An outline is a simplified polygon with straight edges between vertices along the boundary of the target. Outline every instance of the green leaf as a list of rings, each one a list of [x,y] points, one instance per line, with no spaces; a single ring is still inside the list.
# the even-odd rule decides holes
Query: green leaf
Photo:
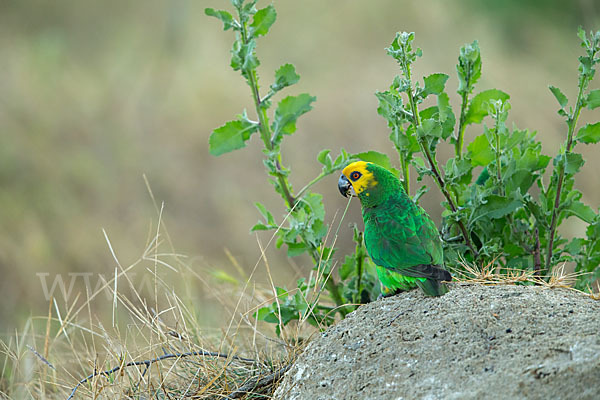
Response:
[[[488,104],[498,100],[506,101],[511,97],[506,93],[496,89],[490,89],[479,93],[471,99],[465,119],[465,124],[468,125],[474,123],[481,123],[484,117],[488,115]]]
[[[254,16],[253,21],[249,27],[249,32],[252,37],[256,37],[267,34],[272,24],[275,22],[277,14],[274,5],[270,5],[265,8],[258,10]]]
[[[587,144],[594,143],[598,143],[600,140],[600,122],[593,124],[587,124],[578,131],[576,138],[577,141]]]
[[[564,210],[576,216],[583,221],[590,224],[594,221],[596,214],[591,207],[579,201],[574,201]]]
[[[244,120],[228,121],[226,124],[214,130],[210,136],[209,141],[209,152],[213,155],[218,156],[237,149],[245,147],[245,142],[249,140],[251,134],[258,130],[258,124]]]
[[[495,159],[495,154],[487,139],[486,135],[479,135],[469,144],[467,148],[470,154],[471,163],[474,167],[477,166],[486,166]]]
[[[363,152],[352,155],[353,158],[357,158],[363,161],[373,163],[383,167],[397,174],[398,171],[394,169],[389,158],[386,154],[375,151],[366,151],[368,152]]]
[[[267,226],[262,223],[258,222],[250,229],[251,232],[260,231],[264,231],[274,229],[271,227]]]
[[[274,133],[274,137],[278,137],[281,133],[286,134],[293,134],[296,130],[296,122],[299,117],[312,109],[311,103],[315,101],[316,97],[310,95],[305,93],[297,96],[289,96],[280,101],[274,115],[274,120],[272,125],[272,129]]]
[[[477,220],[482,218],[497,219],[501,218],[513,212],[524,205],[522,202],[516,199],[494,195],[490,195],[485,199],[485,203],[476,209],[474,213],[474,217],[471,222],[475,222]]]
[[[229,12],[222,10],[216,10],[212,8],[205,8],[205,14],[208,16],[212,16],[217,18],[223,22],[224,28],[225,31],[231,28],[237,29],[237,23]]]
[[[442,137],[442,130],[439,122],[432,118],[433,119],[426,119],[422,120],[421,125],[417,127],[417,135],[422,138],[438,138]]]
[[[600,106],[600,89],[598,89],[590,91],[586,98],[586,106],[591,110],[592,110]]]
[[[328,149],[324,149],[318,154],[317,159],[319,162],[320,163],[327,166],[331,166],[331,157],[328,157],[330,150]]]
[[[270,86],[272,90],[276,92],[288,86],[290,86],[298,82],[301,77],[296,73],[294,65],[288,63],[283,65],[276,71],[275,76],[275,82]]]
[[[315,219],[323,221],[325,216],[325,210],[322,199],[324,197],[320,194],[316,193],[311,193],[304,196],[302,200],[307,203],[310,208]]]
[[[272,226],[277,225],[273,216],[271,212],[268,211],[264,205],[259,202],[255,202],[255,205],[258,210],[267,223]]]
[[[565,173],[569,175],[572,175],[578,172],[581,167],[584,163],[582,155],[577,153],[570,153],[566,154],[562,153],[556,156],[553,161],[553,165],[558,168],[560,165],[564,165]]]
[[[568,100],[566,96],[567,95],[564,95],[560,89],[554,86],[550,85],[549,88],[562,108],[563,108],[568,104]]]
[[[230,65],[234,71],[241,70],[243,75],[248,79],[248,72],[253,69],[255,69],[260,63],[254,52],[257,43],[252,39],[248,43],[244,44],[239,40],[234,42],[231,52],[232,55]]]
[[[477,39],[471,44],[467,44],[460,48],[459,61],[456,67],[459,78],[459,86],[456,92],[462,95],[471,93],[476,83],[481,75],[481,61],[479,45]]]
[[[287,243],[288,245],[288,249],[287,253],[288,257],[293,257],[298,256],[304,253],[308,249],[306,245],[303,243]]]
[[[434,73],[424,78],[424,83],[425,85],[422,93],[424,98],[431,94],[439,95],[444,91],[445,85],[449,77],[448,75],[441,73]]]

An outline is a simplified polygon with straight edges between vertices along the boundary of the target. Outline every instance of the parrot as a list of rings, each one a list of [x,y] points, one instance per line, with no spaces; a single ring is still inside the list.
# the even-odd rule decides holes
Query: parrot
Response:
[[[338,181],[338,188],[343,197],[353,196],[358,197],[361,204],[364,223],[364,245],[371,259],[376,265],[377,274],[382,286],[382,293],[384,297],[419,287],[426,296],[441,296],[449,291],[443,281],[451,281],[451,274],[444,269],[442,243],[437,228],[428,214],[408,196],[397,176],[385,168],[371,162],[357,161],[349,164],[343,169]]]

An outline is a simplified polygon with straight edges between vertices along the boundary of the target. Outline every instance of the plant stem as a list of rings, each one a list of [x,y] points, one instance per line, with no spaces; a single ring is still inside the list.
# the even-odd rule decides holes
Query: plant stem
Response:
[[[558,174],[555,199],[552,209],[552,214],[550,226],[550,233],[548,242],[545,266],[546,271],[549,271],[551,266],[553,251],[553,247],[557,225],[559,214],[559,209],[561,201],[561,194],[564,181],[565,171],[566,156],[571,153],[573,145],[573,136],[576,125],[581,112],[583,93],[587,83],[586,77],[584,77],[580,83],[576,104],[573,113],[567,120],[568,126],[567,140],[564,154],[565,156],[565,162],[561,163],[559,167]]]
[[[429,165],[435,179],[434,180],[447,201],[452,211],[457,213],[458,209],[455,202],[447,188],[444,180],[441,174],[440,169],[435,158],[431,153],[430,149],[424,141],[417,136],[417,137],[421,150],[427,159]],[[404,73],[409,83],[409,87],[407,91],[409,102],[413,116],[413,123],[416,130],[421,124],[414,97],[411,78],[410,67],[411,66],[403,64]],[[465,226],[461,220],[458,220],[457,223],[466,244],[476,259],[480,256],[470,240],[468,232]]]
[[[402,168],[403,178],[403,185],[406,193],[410,196],[410,184],[409,165],[407,161],[406,161],[402,152],[398,150],[400,160],[400,164]]]
[[[259,130],[261,138],[266,149],[271,153],[273,149],[271,138],[272,134],[268,122],[268,118],[266,110],[262,105],[262,101],[259,93],[258,78],[256,69],[252,69],[247,72],[248,83],[251,88],[253,99],[259,122]],[[289,209],[295,205],[296,199],[291,192],[289,184],[284,174],[279,172],[282,164],[281,154],[278,152],[275,157],[275,163],[278,171],[276,176],[278,183],[281,188],[284,198]],[[247,21],[243,21],[241,25],[241,34],[243,43],[248,45]],[[238,8],[238,14],[242,22],[242,13],[241,8]]]
[[[462,99],[461,104],[461,109],[458,128],[457,133],[455,147],[455,154],[459,161],[462,157],[462,153],[464,137],[466,115],[468,100],[468,92],[466,89],[461,96]],[[470,74],[471,73],[467,72],[466,81],[466,85],[468,89],[470,82]]]

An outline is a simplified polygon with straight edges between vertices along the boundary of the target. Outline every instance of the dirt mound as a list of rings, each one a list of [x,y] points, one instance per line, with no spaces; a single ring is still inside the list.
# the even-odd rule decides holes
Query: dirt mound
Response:
[[[600,399],[600,303],[573,291],[526,286],[486,286],[453,284],[448,294],[437,298],[427,298],[418,290],[371,303],[362,307],[312,341],[287,374],[275,394],[275,398],[299,400],[341,399],[533,399]]]

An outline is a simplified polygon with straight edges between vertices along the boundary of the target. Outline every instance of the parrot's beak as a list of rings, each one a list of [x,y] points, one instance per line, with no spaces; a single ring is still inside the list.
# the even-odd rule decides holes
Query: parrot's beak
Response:
[[[340,192],[344,197],[348,197],[348,196],[349,191],[351,196],[354,195],[354,191],[350,182],[347,177],[343,174],[342,173],[338,181],[338,188]]]

